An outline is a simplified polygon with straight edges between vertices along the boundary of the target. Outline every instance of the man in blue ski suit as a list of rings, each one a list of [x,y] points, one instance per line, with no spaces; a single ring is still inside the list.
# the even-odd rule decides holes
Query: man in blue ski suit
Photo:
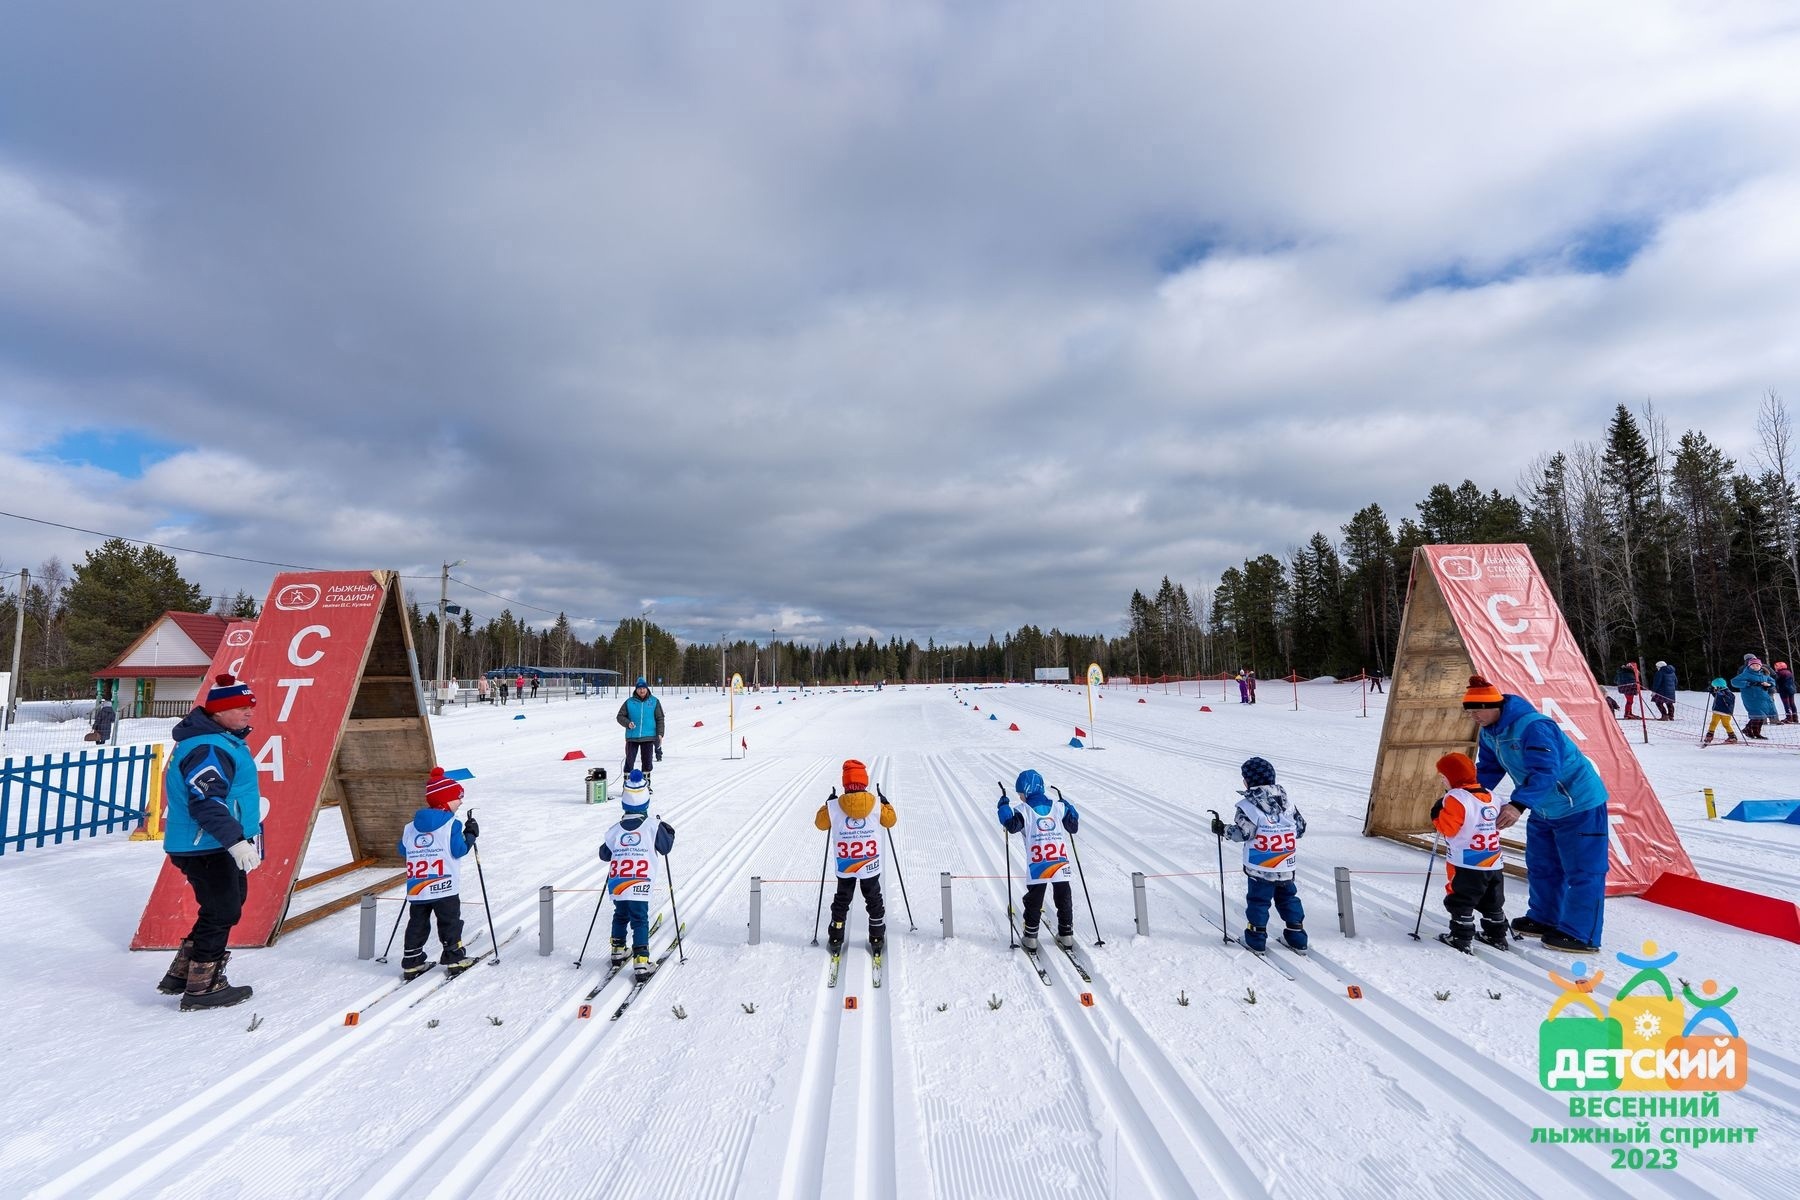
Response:
[[[1526,915],[1511,922],[1515,933],[1540,937],[1547,948],[1573,953],[1596,953],[1601,942],[1609,837],[1606,788],[1594,766],[1552,719],[1542,714],[1523,697],[1502,693],[1480,676],[1472,676],[1462,705],[1478,725],[1477,781],[1490,791],[1504,778],[1511,778],[1513,789],[1495,824],[1505,830],[1528,811],[1532,818],[1526,843],[1529,901]]]

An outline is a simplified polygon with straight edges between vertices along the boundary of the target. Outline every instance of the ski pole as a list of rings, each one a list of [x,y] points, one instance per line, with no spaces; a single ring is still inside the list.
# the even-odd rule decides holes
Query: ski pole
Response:
[[[675,940],[680,963],[685,965],[685,951],[683,937],[683,927],[680,921],[673,876],[667,853],[662,855],[669,882],[669,888],[672,917],[676,924]],[[660,816],[655,818],[660,826]]]
[[[492,920],[492,916],[485,887],[485,880],[479,856],[478,848],[472,846],[483,903],[490,930],[490,940],[493,946],[493,956],[490,960],[489,965],[499,965],[499,945]],[[473,809],[469,814],[473,816]]]
[[[1014,914],[1010,852],[1010,835],[1002,824],[1003,849],[1006,856],[1007,882],[1007,911],[1009,922],[1009,949],[1018,947]],[[1003,783],[998,783],[1002,802],[1007,799],[1006,789]]]
[[[893,855],[896,875],[899,880],[911,930],[916,932],[916,926],[910,908],[910,903],[907,893],[903,872],[899,859],[897,844],[890,828],[887,832],[888,845]],[[876,789],[879,801],[886,806],[888,802],[878,783]]]
[[[388,958],[392,943],[396,935],[402,919],[407,914],[408,902],[403,894],[401,908],[390,934],[390,938],[384,949],[383,953],[376,961],[384,964],[388,962]]]
[[[1096,946],[1104,946],[1105,942],[1098,929],[1097,918],[1091,899],[1091,894],[1085,880],[1085,874],[1081,864],[1076,836],[1071,832],[1070,842],[1078,872],[1078,876],[1081,880],[1084,892],[1096,933]],[[1051,790],[1055,791],[1059,802],[1067,804],[1059,788],[1052,786]]]
[[[818,897],[815,913],[815,926],[811,942],[814,947],[818,944],[817,933],[822,910],[824,883],[830,859],[832,839],[832,830],[828,827],[825,832],[825,845],[822,863]],[[831,790],[828,802],[836,799],[837,793],[835,785]]]
[[[1226,905],[1224,883],[1223,860],[1222,848],[1224,839],[1222,834],[1214,834],[1217,845],[1219,872],[1219,884],[1221,907],[1221,928],[1222,938],[1225,943],[1230,943],[1232,939],[1226,929]],[[1211,816],[1222,824],[1222,819],[1216,810],[1207,810]]]
[[[1428,862],[1415,928],[1410,935],[1414,940],[1422,940],[1419,931],[1422,925],[1422,918],[1423,910],[1430,885],[1431,875],[1435,865],[1435,858],[1441,833],[1434,830],[1434,837],[1431,849],[1431,856]]]

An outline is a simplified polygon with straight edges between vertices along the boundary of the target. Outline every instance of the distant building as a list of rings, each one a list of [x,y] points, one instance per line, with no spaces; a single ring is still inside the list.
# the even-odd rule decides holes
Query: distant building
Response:
[[[234,618],[210,614],[166,611],[110,665],[93,675],[110,691],[120,718],[150,716],[181,717],[192,707],[215,653]]]

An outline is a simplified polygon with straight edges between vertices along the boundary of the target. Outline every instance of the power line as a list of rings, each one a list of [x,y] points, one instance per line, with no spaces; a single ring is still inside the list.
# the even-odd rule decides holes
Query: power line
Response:
[[[124,541],[165,550],[242,562],[308,571],[322,571],[326,568],[270,561],[161,543],[98,531],[0,510],[0,516],[85,534],[96,537]]]

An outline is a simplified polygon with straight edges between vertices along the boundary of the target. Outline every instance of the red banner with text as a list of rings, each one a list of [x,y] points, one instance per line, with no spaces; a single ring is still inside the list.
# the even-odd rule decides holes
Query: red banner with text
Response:
[[[235,646],[222,644],[213,663],[218,671],[235,661],[258,699],[248,744],[258,766],[263,808],[263,864],[249,876],[244,914],[230,936],[231,947],[266,946],[281,920],[305,849],[315,809],[355,694],[364,662],[381,613],[386,588],[371,572],[286,573],[277,577],[252,634]],[[185,877],[166,858],[131,945],[135,949],[174,948],[187,933],[198,911]],[[234,624],[226,633],[228,643],[240,627]]]
[[[1626,741],[1527,546],[1515,544],[1424,547],[1434,575],[1476,669],[1503,692],[1520,695],[1553,719],[1593,762],[1607,787],[1611,859],[1606,891],[1610,895],[1643,893],[1664,871],[1691,876],[1696,873],[1668,817]]]

